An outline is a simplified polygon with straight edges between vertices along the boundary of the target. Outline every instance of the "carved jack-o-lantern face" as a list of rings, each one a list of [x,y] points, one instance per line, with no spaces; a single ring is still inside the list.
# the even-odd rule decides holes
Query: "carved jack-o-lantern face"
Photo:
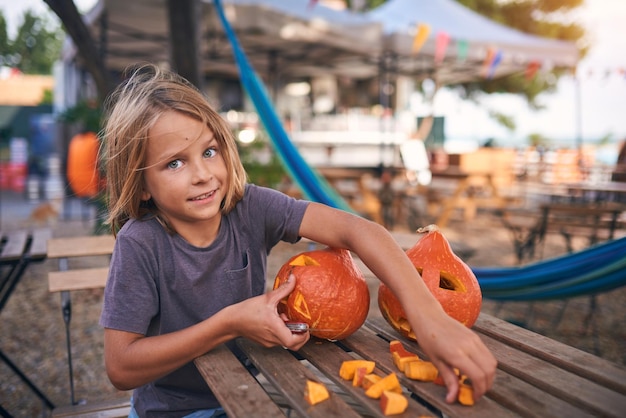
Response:
[[[467,264],[454,254],[447,240],[434,224],[419,230],[418,232],[426,232],[425,236],[406,252],[413,264],[420,273],[427,287],[440,303],[447,314],[469,327],[473,325],[477,319],[482,305],[482,294],[477,280],[474,274]],[[389,288],[382,283],[379,288],[378,299],[379,310],[392,327],[405,336],[415,340],[415,336],[409,324],[405,313],[396,297]]]
[[[285,313],[291,321],[306,322],[312,330],[311,334],[319,338],[337,340],[345,338],[361,327],[367,316],[370,301],[369,290],[362,274],[354,262],[349,251],[341,249],[327,249],[304,252],[291,258],[280,269],[274,282],[274,290],[289,278],[290,273],[295,276],[296,286],[292,293],[278,304],[278,313]]]

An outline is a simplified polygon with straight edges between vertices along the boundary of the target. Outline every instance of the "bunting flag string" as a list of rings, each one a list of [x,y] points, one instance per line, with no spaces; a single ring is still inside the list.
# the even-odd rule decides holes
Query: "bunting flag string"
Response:
[[[413,40],[412,51],[413,54],[417,54],[421,49],[428,38],[430,34],[431,30],[431,26],[427,24],[418,24],[415,36]]]
[[[436,43],[435,56],[434,58],[435,64],[439,64],[444,61],[446,50],[450,40],[450,36],[445,32],[441,31],[437,33],[436,39]]]
[[[532,80],[541,66],[541,63],[537,61],[531,61],[528,65],[525,71],[525,79],[528,81]]]
[[[444,61],[450,42],[456,43],[456,60],[461,63],[468,58],[470,46],[468,40],[458,39],[453,39],[446,31],[438,31],[435,37],[435,48],[434,61],[437,66]],[[489,79],[494,77],[497,69],[504,59],[504,52],[498,48],[494,47],[489,47],[485,56],[481,72],[484,78]],[[417,54],[423,47],[430,36],[433,28],[428,24],[423,23],[417,23],[412,45],[412,53]],[[537,60],[531,60],[526,65],[524,72],[524,76],[527,81],[531,81],[536,77],[538,73],[549,73],[554,69],[551,61],[542,62]],[[617,76],[626,79],[626,66],[619,66],[615,68],[596,69],[591,68],[586,69],[585,76],[587,78],[597,77],[604,79],[608,79],[613,76]],[[578,77],[581,77],[582,70],[578,69]],[[316,0],[311,0],[311,4],[315,4]],[[576,77],[576,70],[572,75]]]
[[[489,48],[483,66],[483,76],[488,79],[492,79],[495,74],[495,70],[501,61],[502,57],[502,51],[498,49],[494,48]]]
[[[469,49],[469,43],[465,40],[458,40],[456,44],[457,44],[457,59],[460,63],[461,62],[465,61],[468,55]]]

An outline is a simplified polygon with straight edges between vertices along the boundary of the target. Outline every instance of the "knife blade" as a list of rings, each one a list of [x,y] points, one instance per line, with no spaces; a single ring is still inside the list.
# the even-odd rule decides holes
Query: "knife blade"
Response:
[[[308,324],[303,322],[286,321],[285,324],[290,331],[295,334],[301,334],[307,332],[334,332],[337,330],[329,329],[310,328]]]

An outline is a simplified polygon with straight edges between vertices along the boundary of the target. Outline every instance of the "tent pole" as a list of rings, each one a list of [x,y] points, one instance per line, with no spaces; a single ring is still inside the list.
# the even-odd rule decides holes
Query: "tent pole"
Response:
[[[582,101],[581,82],[575,67],[574,69],[574,77],[575,99],[575,110],[576,142],[576,146],[578,154],[578,165],[580,173],[583,175],[583,179],[586,179],[586,174],[584,171],[584,166],[582,144]]]

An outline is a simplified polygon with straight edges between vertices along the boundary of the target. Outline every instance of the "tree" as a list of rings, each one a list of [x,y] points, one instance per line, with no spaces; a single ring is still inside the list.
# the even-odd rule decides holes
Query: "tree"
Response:
[[[72,0],[44,0],[45,2],[60,19],[65,29],[66,33],[70,36],[76,47],[84,68],[89,72],[93,79],[98,92],[99,100],[104,100],[112,90],[113,85],[99,49],[81,15]]]
[[[37,16],[30,11],[26,11],[23,15],[23,20],[17,31],[16,37],[12,40],[8,37],[6,21],[0,11],[0,64],[18,69],[27,74],[51,74],[53,64],[58,58],[62,44],[62,32],[59,26],[51,22],[47,18]]]
[[[581,5],[584,0],[520,0],[508,2],[501,2],[497,0],[455,0],[467,7],[495,21],[523,32],[547,38],[576,42],[582,39],[585,34],[584,28],[567,20],[567,15]],[[470,83],[466,83],[461,86],[467,98],[472,98],[479,92],[492,93],[496,92],[520,94],[526,98],[531,108],[539,109],[541,107],[536,101],[537,96],[543,92],[555,90],[559,77],[565,74],[567,70],[557,68],[552,70],[552,74],[547,77],[537,76],[531,79],[527,79],[524,74],[514,75],[498,79]],[[587,50],[582,50],[580,54],[584,55]]]
[[[480,14],[492,20],[526,33],[547,38],[576,42],[583,38],[585,34],[583,27],[568,21],[568,14],[581,5],[584,0],[520,0],[512,1],[490,0],[454,0]],[[524,96],[531,107],[536,109],[540,107],[535,100],[541,92],[554,90],[560,76],[566,72],[562,69],[553,69],[551,77],[536,77],[528,81],[524,75],[512,75],[500,79],[486,80],[460,84],[460,90],[465,98],[475,99],[479,92],[491,93],[498,92],[518,94]],[[388,0],[360,0],[365,3],[365,9],[374,9]],[[346,4],[350,6],[356,0],[346,0]],[[584,56],[585,50],[581,51]]]

